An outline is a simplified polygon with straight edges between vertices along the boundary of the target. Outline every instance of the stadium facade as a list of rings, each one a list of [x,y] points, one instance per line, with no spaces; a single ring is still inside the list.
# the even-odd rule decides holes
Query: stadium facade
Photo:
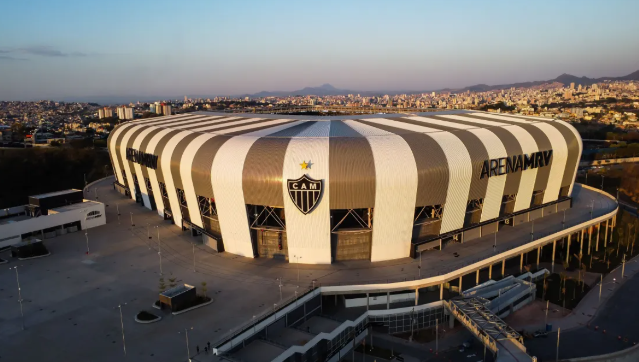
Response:
[[[465,242],[496,231],[500,225],[514,225],[560,211],[568,207],[582,149],[581,137],[573,127],[559,120],[468,111],[450,111],[412,114],[388,114],[326,117],[198,112],[127,122],[112,130],[108,143],[117,189],[181,227],[203,237],[206,244],[217,250],[249,257],[273,257],[301,263],[329,263],[333,261],[359,259],[382,261],[408,257],[424,250],[442,248],[447,242]]]

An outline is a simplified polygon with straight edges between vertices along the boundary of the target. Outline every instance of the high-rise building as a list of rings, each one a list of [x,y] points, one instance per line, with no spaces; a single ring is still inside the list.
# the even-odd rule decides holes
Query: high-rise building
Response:
[[[161,102],[155,102],[155,113],[161,115],[163,111],[163,106],[164,104],[159,103]]]
[[[163,115],[167,116],[170,115],[171,115],[172,109],[171,110],[171,105],[166,105],[166,104],[162,106],[163,111]]]
[[[571,83],[570,84],[570,89],[573,90],[575,89],[575,83],[573,82]]]
[[[117,111],[117,115],[118,119],[122,120],[126,119],[125,116],[125,107],[119,107],[115,110]]]
[[[185,94],[184,99],[185,104],[188,100],[188,98]]]
[[[113,117],[113,110],[111,108],[105,107],[104,108],[104,117],[107,118]]]
[[[149,107],[150,107],[150,112],[152,113],[156,113],[156,105],[153,103],[151,103]]]
[[[125,119],[130,120],[134,119],[134,115],[133,108],[129,107],[125,108]]]
[[[117,108],[117,115],[119,119],[124,120],[130,120],[134,118],[133,109],[134,108],[123,106]]]
[[[101,119],[105,118],[105,113],[104,108],[103,110],[102,108],[98,110],[98,118]]]

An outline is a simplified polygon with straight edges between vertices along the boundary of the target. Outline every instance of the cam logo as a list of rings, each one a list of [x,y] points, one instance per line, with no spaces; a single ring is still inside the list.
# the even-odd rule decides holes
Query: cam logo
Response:
[[[322,180],[315,180],[309,177],[306,174],[295,180],[288,179],[287,184],[288,192],[291,199],[298,209],[305,215],[311,212],[317,205],[322,195],[323,185]]]

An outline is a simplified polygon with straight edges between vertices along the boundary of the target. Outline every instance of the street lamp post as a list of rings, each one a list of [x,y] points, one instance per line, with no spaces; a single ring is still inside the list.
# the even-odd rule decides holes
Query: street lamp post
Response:
[[[604,180],[605,176],[603,175],[602,175],[601,190],[603,190],[604,186]]]
[[[159,230],[159,226],[156,226],[157,231],[158,247],[158,251],[160,266],[160,275],[163,275],[162,264],[161,246],[161,242]]]
[[[545,319],[544,328],[546,328],[547,324],[548,311],[549,307],[549,300],[547,300],[547,304],[545,314]]]
[[[193,271],[196,272],[195,263],[195,254],[194,250],[195,244],[194,242],[192,245],[193,262]]]
[[[296,259],[297,269],[297,280],[299,283],[300,278],[300,274],[299,259],[300,259],[303,257],[294,255],[293,257]]]
[[[600,288],[599,293],[599,306],[601,303],[602,288],[603,284],[603,274],[601,274]]]
[[[19,298],[18,300],[20,305],[20,309],[22,322],[22,330],[24,330],[25,329],[24,318],[23,310],[21,293],[21,289],[19,281],[19,275],[17,266],[14,266],[13,269],[15,269],[17,285],[18,289]]]
[[[559,361],[559,349],[560,333],[560,328],[558,328],[557,342],[556,353],[556,361]]]
[[[86,244],[87,248],[86,255],[89,255],[90,250],[89,249],[89,245],[88,232],[89,231],[85,230]]]
[[[190,328],[185,328],[185,335],[187,354],[187,361],[189,362],[191,361],[190,356],[190,352],[188,335],[188,331],[189,329],[191,330],[194,328],[192,327]],[[177,332],[180,333],[182,332]]]
[[[438,353],[438,320],[436,317],[436,347],[435,352],[437,356]]]
[[[282,278],[280,278],[282,277],[278,278],[279,284],[280,300],[281,303],[283,299],[282,294]]]
[[[134,213],[130,212],[131,220],[131,226],[134,227],[135,225],[133,221],[133,214]]]
[[[126,348],[124,330],[123,323],[122,310],[122,306],[123,304],[125,305],[128,303],[124,303],[122,304],[118,305],[120,315],[121,323],[121,328],[123,343],[123,349],[125,356],[126,354]]]

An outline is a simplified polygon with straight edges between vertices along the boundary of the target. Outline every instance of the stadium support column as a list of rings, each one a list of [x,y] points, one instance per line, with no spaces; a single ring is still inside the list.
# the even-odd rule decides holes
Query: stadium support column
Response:
[[[479,279],[480,273],[480,269],[477,269],[476,274],[476,285],[479,285]]]
[[[387,310],[390,309],[390,292],[387,292]]]
[[[588,255],[590,255],[590,248],[592,245],[592,228],[595,226],[590,226],[588,229]]]
[[[537,254],[537,261],[536,265],[538,269],[539,268],[540,260],[541,253],[542,247],[538,247]]]
[[[570,235],[569,233],[568,238],[566,253],[566,263],[569,263],[570,250],[571,238],[571,233]]]
[[[553,240],[552,260],[551,263],[551,273],[554,273],[554,263],[555,259],[556,245],[556,240]]]
[[[461,296],[462,290],[462,281],[463,275],[459,277],[459,293]]]
[[[609,220],[606,220],[606,223],[604,237],[604,248],[607,244],[608,235],[609,225]]]
[[[442,284],[444,283],[440,284],[440,300],[443,300],[443,296],[444,284]]]
[[[415,290],[415,306],[419,305],[418,304],[419,294],[419,290],[417,287]]]
[[[490,264],[489,267],[489,274],[488,278],[489,280],[492,279],[492,264]]]
[[[366,308],[367,312],[369,310],[369,306],[370,298],[369,293],[366,293]]]
[[[580,255],[583,255],[583,246],[585,233],[585,229],[582,229],[581,233],[580,242]]]
[[[522,272],[523,268],[524,253],[521,253],[520,258],[520,273]]]
[[[502,271],[501,269],[502,279],[505,275],[505,259],[503,259],[502,262]]]
[[[596,246],[595,251],[598,252],[598,248],[599,242],[600,233],[601,223],[599,223],[596,228],[597,231],[596,236]]]

